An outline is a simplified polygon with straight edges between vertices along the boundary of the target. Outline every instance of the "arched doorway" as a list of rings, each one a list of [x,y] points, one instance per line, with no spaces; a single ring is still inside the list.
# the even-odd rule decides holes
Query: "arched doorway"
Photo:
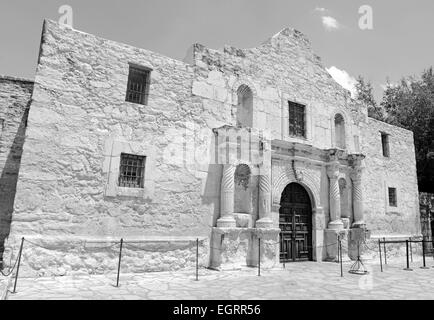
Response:
[[[279,226],[281,230],[280,237],[280,262],[287,262],[312,260],[312,208],[309,195],[304,187],[297,183],[289,183],[282,192],[279,213]]]

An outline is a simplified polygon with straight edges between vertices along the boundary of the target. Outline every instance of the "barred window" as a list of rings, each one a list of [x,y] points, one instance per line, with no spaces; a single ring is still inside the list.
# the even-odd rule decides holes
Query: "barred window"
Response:
[[[396,188],[388,188],[389,196],[389,206],[393,207],[397,207],[397,197]]]
[[[119,186],[123,187],[134,188],[144,188],[144,179],[145,163],[146,157],[142,156],[127,154],[122,153],[120,161],[119,180]]]
[[[306,132],[305,131],[305,106],[294,102],[288,101],[289,105],[289,135],[294,136],[301,137],[305,137]]]
[[[381,138],[382,146],[383,156],[386,157],[390,157],[389,142],[389,135],[385,133],[381,133]]]
[[[128,102],[136,103],[146,105],[148,99],[150,80],[150,74],[151,70],[144,68],[130,65],[129,70],[129,74],[127,87],[126,100]]]

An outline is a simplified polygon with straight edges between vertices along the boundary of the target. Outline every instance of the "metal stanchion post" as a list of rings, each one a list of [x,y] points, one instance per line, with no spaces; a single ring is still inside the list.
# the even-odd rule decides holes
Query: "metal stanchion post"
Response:
[[[429,269],[429,267],[426,267],[425,252],[425,237],[423,236],[422,242],[422,246],[423,262],[423,266],[419,268],[424,269]]]
[[[432,237],[431,235],[432,249],[432,255],[434,261],[434,234]],[[434,266],[433,267],[434,269]]]
[[[261,256],[261,240],[262,239],[258,238],[258,276],[260,276],[260,264],[261,260],[260,262]]]
[[[199,247],[199,240],[197,237],[196,244],[196,281],[198,281],[198,263]]]
[[[121,238],[120,243],[120,250],[119,254],[118,267],[117,280],[116,287],[119,287],[119,280],[120,272],[121,262],[122,252],[123,242],[123,238]]]
[[[379,250],[380,266],[381,272],[383,272],[382,260],[381,251],[381,241],[379,238],[378,242]]]
[[[410,236],[409,238],[410,252],[411,263],[412,262],[413,262],[412,247],[412,241]]]
[[[343,277],[343,273],[342,258],[342,250],[341,239],[339,236],[339,257],[340,265],[341,273],[341,277]]]
[[[338,261],[337,261],[339,264],[340,260],[340,236],[338,233],[337,238],[337,244],[338,244],[337,248],[338,252],[337,253],[337,257]]]
[[[384,243],[383,241],[384,256],[384,263],[387,264],[387,260],[386,245],[386,239],[384,236],[383,239]]]
[[[406,240],[406,255],[407,267],[403,269],[405,270],[408,271],[414,271],[410,268],[409,263],[409,242],[410,241]]]
[[[15,277],[14,288],[12,293],[16,293],[16,288],[17,282],[19,271],[21,259],[22,252],[24,240],[24,237],[22,237],[21,242],[19,253],[17,269]]]

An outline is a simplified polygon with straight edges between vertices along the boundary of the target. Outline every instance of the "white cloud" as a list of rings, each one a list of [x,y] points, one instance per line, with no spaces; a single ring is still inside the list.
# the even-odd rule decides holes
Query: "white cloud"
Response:
[[[338,21],[334,18],[330,16],[322,16],[322,21],[323,25],[327,31],[329,31],[336,30],[340,28],[340,25]]]
[[[350,91],[351,93],[352,98],[356,98],[356,90],[355,86],[357,82],[355,78],[350,75],[344,70],[342,70],[334,66],[329,67],[331,68],[326,68],[326,69],[335,81],[339,84],[344,88]]]

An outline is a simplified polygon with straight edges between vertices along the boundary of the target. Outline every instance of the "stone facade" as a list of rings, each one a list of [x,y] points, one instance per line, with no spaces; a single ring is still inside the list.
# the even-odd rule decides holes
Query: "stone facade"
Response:
[[[281,262],[280,231],[283,194],[292,183],[302,186],[307,193],[309,231],[306,235],[306,259],[323,260],[336,259],[336,236],[347,237],[349,255],[354,256],[353,232],[367,228],[378,233],[418,233],[418,197],[412,133],[368,118],[366,106],[359,105],[329,75],[307,39],[297,30],[284,29],[256,48],[242,49],[226,46],[221,50],[213,50],[198,44],[193,45],[183,62],[171,59],[156,53],[107,40],[45,21],[25,144],[17,189],[9,246],[16,248],[22,235],[43,247],[38,249],[28,246],[24,249],[27,271],[39,274],[82,272],[104,272],[115,268],[116,260],[109,243],[120,238],[136,243],[135,252],[125,252],[130,270],[167,270],[194,265],[194,239],[200,238],[200,264],[215,268],[257,265],[259,253],[262,265],[275,266]],[[146,161],[143,188],[125,188],[118,185],[120,157],[122,153],[141,155]],[[146,105],[125,102],[130,64],[151,69],[148,100]],[[288,101],[303,105],[303,135],[295,136],[291,133]],[[387,208],[386,194],[388,186],[398,189],[398,208]],[[381,134],[384,130],[389,134],[390,158],[384,160],[381,150]]]
[[[417,182],[415,151],[412,132],[368,117],[368,121],[362,130],[363,136],[362,153],[366,155],[365,164],[366,173],[362,175],[362,180],[366,219],[371,222],[370,227],[374,234],[393,234],[420,235],[421,231],[419,213],[419,202]],[[379,131],[389,134],[390,157],[383,157]],[[389,206],[387,190],[389,186],[397,189],[397,207]]]
[[[28,113],[33,86],[33,82],[28,80],[9,77],[0,76],[0,196],[0,265],[4,249],[4,240],[9,235],[18,175],[20,164]]]

